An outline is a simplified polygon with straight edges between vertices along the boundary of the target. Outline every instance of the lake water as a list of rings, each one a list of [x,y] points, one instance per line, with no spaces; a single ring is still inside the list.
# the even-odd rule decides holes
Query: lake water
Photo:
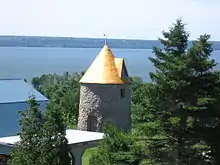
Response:
[[[12,47],[0,47],[0,78],[25,78],[29,80],[34,77],[49,73],[56,73],[61,74],[66,71],[71,72],[80,72],[86,70],[97,55],[101,49],[95,48],[50,48]],[[148,57],[154,56],[152,50],[144,49],[111,49],[116,57],[121,57],[125,59],[126,65],[130,76],[137,76],[142,78],[143,80],[148,81],[149,79],[148,75],[150,71],[154,71],[154,68],[150,62],[149,63]],[[218,62],[220,62],[220,57],[217,55],[220,54],[220,51],[213,51],[213,58]]]

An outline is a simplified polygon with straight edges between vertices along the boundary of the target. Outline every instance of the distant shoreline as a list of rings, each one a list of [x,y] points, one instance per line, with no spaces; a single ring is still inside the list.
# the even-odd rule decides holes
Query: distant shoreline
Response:
[[[0,48],[57,48],[72,49],[100,49],[103,47],[67,47],[51,46],[1,46],[0,44]],[[133,50],[152,50],[152,48],[127,48],[119,47],[121,48],[117,47],[114,47],[108,46],[112,49],[123,49],[130,50],[128,49]]]
[[[28,36],[0,36],[0,47],[33,47],[54,48],[101,48],[104,44],[104,37],[103,39],[97,38],[85,38],[63,37],[48,37]],[[151,49],[156,46],[157,47],[163,47],[163,45],[158,40],[154,40],[126,39],[108,39],[108,46],[114,49]],[[220,41],[210,41],[213,45],[213,49],[216,50],[220,50]],[[193,41],[189,41],[189,46],[191,46]]]

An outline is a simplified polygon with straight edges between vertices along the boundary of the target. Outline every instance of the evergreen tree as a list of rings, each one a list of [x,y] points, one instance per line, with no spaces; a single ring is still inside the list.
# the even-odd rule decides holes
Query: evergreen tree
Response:
[[[11,163],[14,165],[66,165],[71,164],[70,150],[69,149],[68,142],[65,136],[66,135],[64,122],[60,113],[56,106],[50,103],[48,107],[44,117],[38,107],[39,106],[34,97],[29,100],[29,109],[21,112],[22,116],[20,120],[21,129],[20,136],[20,140],[13,149],[12,154],[12,158]]]
[[[220,101],[220,72],[213,70],[216,65],[215,61],[209,59],[212,52],[212,48],[210,43],[208,41],[210,37],[209,35],[202,35],[197,41],[193,43],[193,47],[188,51],[188,55],[187,57],[189,61],[188,63],[188,67],[192,68],[191,72],[191,76],[194,77],[191,84],[193,84],[195,89],[194,94],[196,97],[192,98],[196,105],[187,111],[187,115],[194,118],[192,133],[195,139],[206,142],[204,143],[208,146],[209,151],[204,151],[206,160],[206,162],[213,162],[213,164],[218,165],[220,164],[220,157],[219,159],[220,151],[220,144],[219,140],[220,136],[220,115],[219,111]]]
[[[48,109],[45,115],[45,122],[43,128],[41,144],[41,164],[44,165],[67,165],[71,163],[70,150],[69,146],[68,145],[68,141],[65,136],[66,135],[66,131],[64,122],[58,106],[51,103],[50,103],[47,108]]]
[[[205,136],[201,130],[201,126],[208,127],[210,128],[211,124],[207,117],[211,115],[207,115],[204,120],[204,114],[212,114],[214,105],[219,102],[219,74],[217,71],[213,71],[213,67],[217,64],[212,60],[209,60],[212,50],[211,45],[208,41],[210,36],[206,35],[200,36],[199,40],[195,42],[191,48],[187,49],[187,46],[189,34],[185,30],[181,19],[178,19],[172,28],[170,28],[169,32],[163,32],[164,39],[159,39],[164,46],[164,48],[154,47],[155,58],[149,58],[156,68],[156,72],[150,74],[152,80],[154,84],[150,96],[151,103],[153,106],[150,110],[158,120],[163,129],[161,132],[162,139],[151,142],[150,151],[157,163],[164,164],[176,164],[180,165],[185,164],[206,164],[206,162],[202,156],[202,151],[211,148],[207,148]]]
[[[31,97],[29,101],[29,108],[26,110],[21,112],[20,126],[21,130],[19,134],[20,136],[20,140],[14,147],[11,155],[12,157],[12,162],[10,162],[14,165],[40,165],[41,154],[41,150],[40,146],[41,142],[41,133],[43,125],[43,117],[40,110],[38,108],[38,104],[35,99],[35,97]]]

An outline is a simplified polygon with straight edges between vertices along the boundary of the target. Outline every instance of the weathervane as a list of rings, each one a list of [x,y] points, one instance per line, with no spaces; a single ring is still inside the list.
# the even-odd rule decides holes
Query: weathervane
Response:
[[[107,36],[108,35],[104,34],[105,40],[105,45],[107,45]]]

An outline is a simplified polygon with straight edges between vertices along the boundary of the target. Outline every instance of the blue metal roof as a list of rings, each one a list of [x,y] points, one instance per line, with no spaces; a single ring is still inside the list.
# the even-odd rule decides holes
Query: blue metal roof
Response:
[[[23,80],[19,79],[0,79],[0,104],[3,103],[23,102],[27,101],[31,95],[34,95],[36,99],[36,101],[47,101],[48,99],[39,92],[32,87],[33,86],[29,84]]]

